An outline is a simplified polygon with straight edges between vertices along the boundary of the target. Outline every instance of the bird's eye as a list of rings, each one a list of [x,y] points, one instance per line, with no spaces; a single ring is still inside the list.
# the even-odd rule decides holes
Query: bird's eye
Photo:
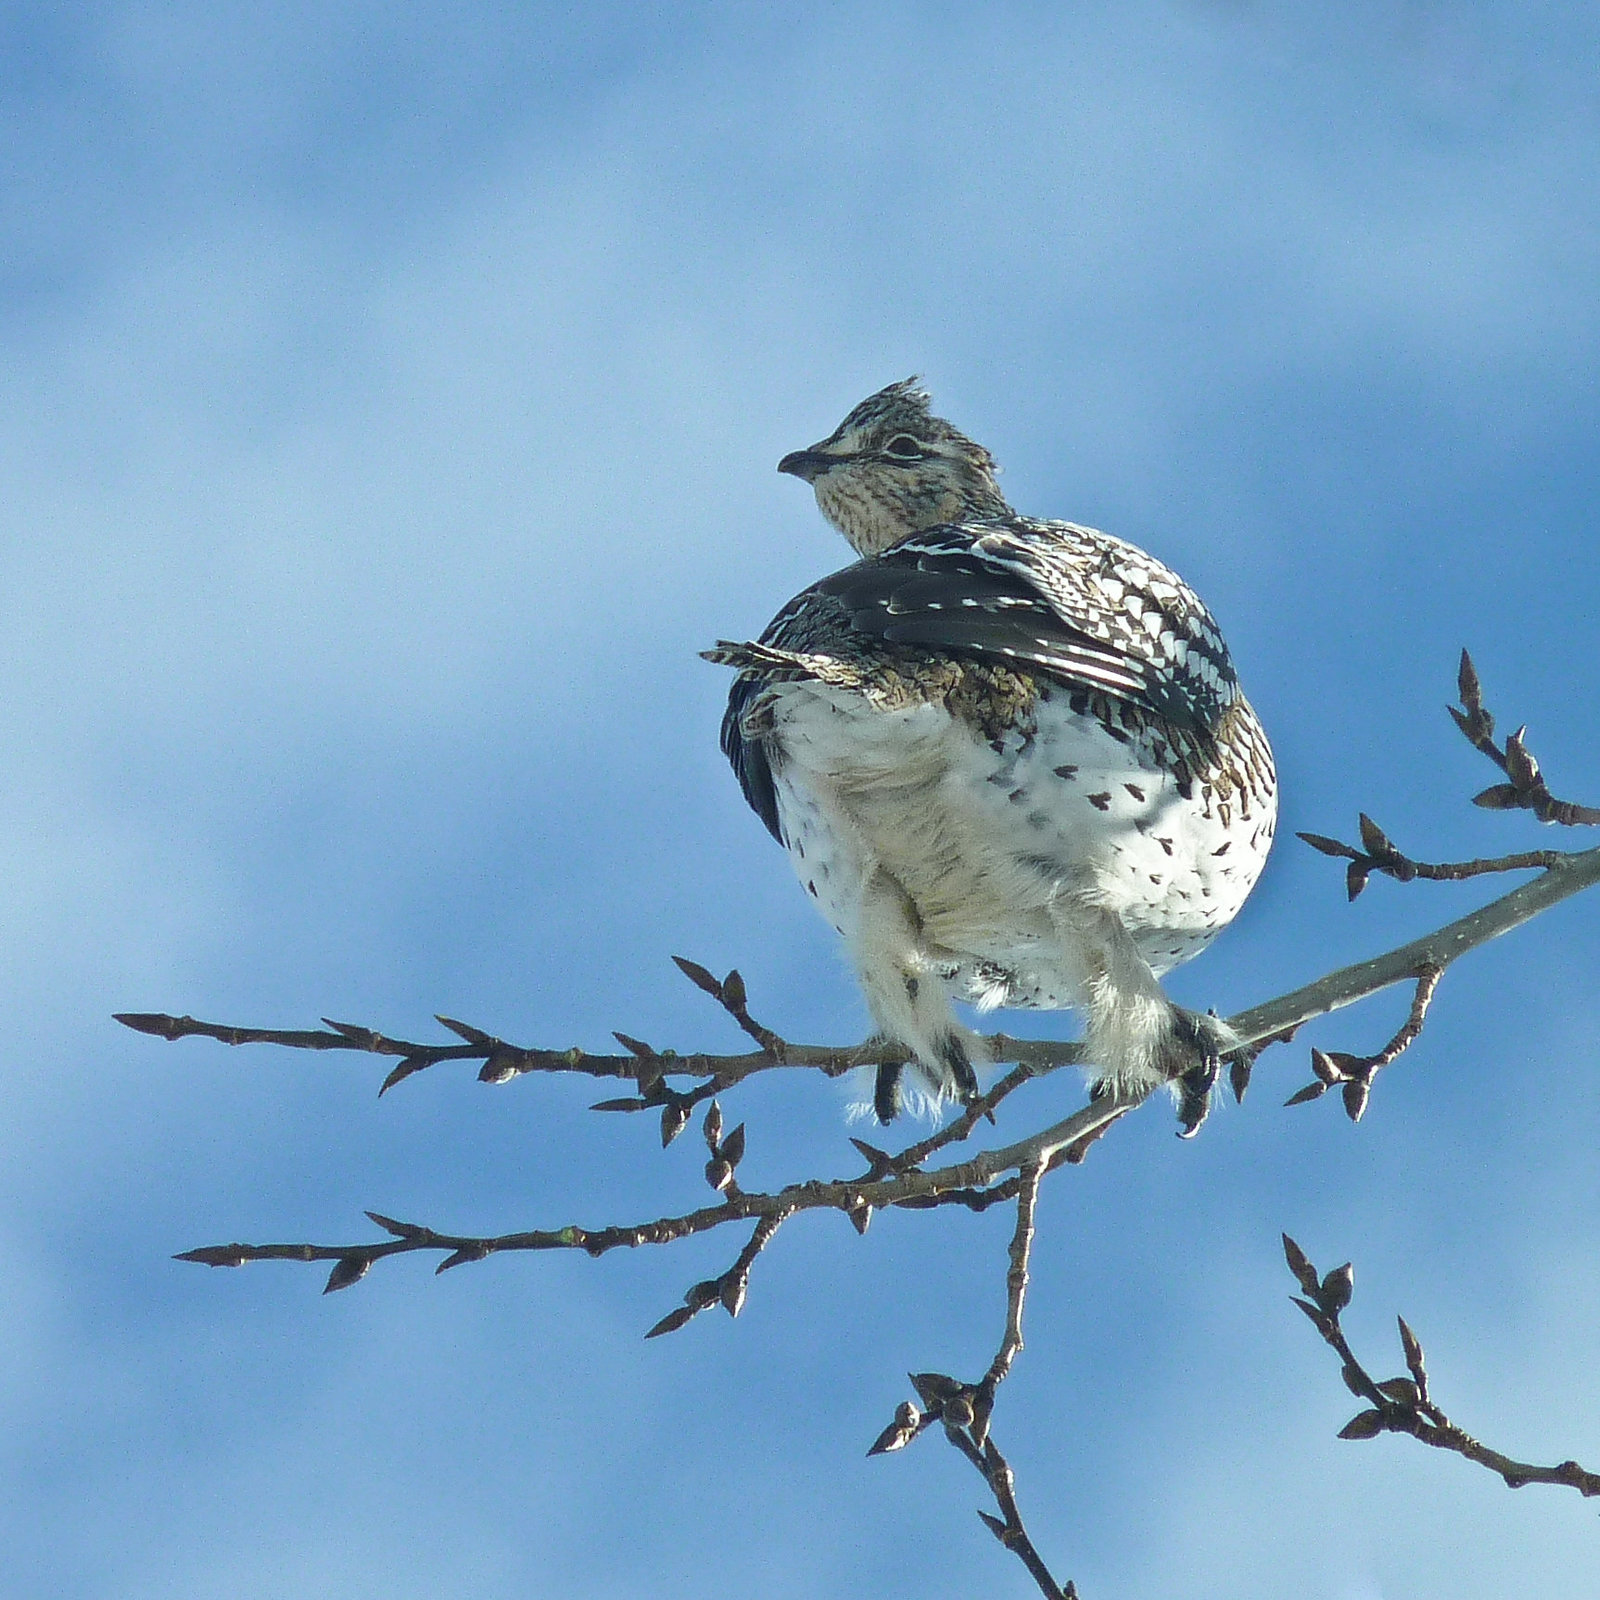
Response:
[[[917,440],[909,435],[902,434],[891,439],[884,448],[887,454],[906,460],[919,459],[923,454],[923,448]]]

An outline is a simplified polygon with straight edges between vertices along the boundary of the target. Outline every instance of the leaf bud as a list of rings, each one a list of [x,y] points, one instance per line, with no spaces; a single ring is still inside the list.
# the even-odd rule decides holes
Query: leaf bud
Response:
[[[1320,1304],[1330,1315],[1337,1315],[1349,1305],[1353,1291],[1353,1265],[1348,1262],[1332,1270],[1322,1279],[1317,1296]]]
[[[1384,1430],[1382,1413],[1374,1408],[1358,1413],[1340,1431],[1337,1437],[1348,1440],[1362,1440],[1371,1439]]]

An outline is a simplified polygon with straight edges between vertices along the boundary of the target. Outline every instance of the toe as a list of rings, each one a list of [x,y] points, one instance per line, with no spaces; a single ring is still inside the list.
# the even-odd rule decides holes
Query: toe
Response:
[[[1220,1058],[1213,1054],[1179,1078],[1180,1094],[1178,1114],[1181,1125],[1179,1137],[1192,1138],[1198,1131],[1209,1111],[1211,1095],[1220,1074]]]
[[[945,1033],[939,1040],[938,1051],[941,1065],[947,1070],[962,1100],[969,1102],[978,1097],[979,1087],[975,1071],[964,1040],[956,1033]]]
[[[875,1081],[873,1102],[875,1115],[880,1124],[887,1125],[892,1123],[899,1111],[901,1102],[900,1085],[902,1070],[901,1064],[879,1064]]]
[[[1174,1072],[1179,1098],[1180,1137],[1193,1138],[1209,1113],[1212,1093],[1219,1079],[1223,1064],[1236,1055],[1232,1033],[1213,1013],[1202,1014],[1174,1006],[1173,1038],[1180,1054]],[[1239,1079],[1236,1071],[1233,1078],[1237,1090]]]

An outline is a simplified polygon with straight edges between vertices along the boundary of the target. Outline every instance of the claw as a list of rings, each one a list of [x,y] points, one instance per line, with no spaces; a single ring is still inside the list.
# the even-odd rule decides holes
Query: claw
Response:
[[[1178,1137],[1187,1139],[1195,1136],[1209,1112],[1211,1093],[1220,1076],[1221,1058],[1216,1055],[1207,1055],[1202,1062],[1179,1078],[1180,1090],[1178,1115],[1181,1126]]]
[[[1236,1096],[1240,1098],[1249,1075],[1248,1055],[1227,1047],[1238,1042],[1212,1011],[1202,1015],[1174,1007],[1174,1035],[1183,1044],[1189,1047],[1197,1058],[1192,1066],[1178,1076],[1179,1094],[1178,1116],[1180,1123],[1179,1138],[1193,1138],[1208,1115],[1211,1097],[1225,1062],[1231,1065],[1230,1077]]]
[[[940,1053],[943,1063],[949,1070],[955,1082],[958,1093],[963,1102],[969,1104],[979,1096],[980,1092],[976,1074],[964,1043],[956,1034],[945,1034],[940,1041]]]
[[[884,1063],[878,1066],[876,1075],[873,1102],[875,1115],[880,1124],[887,1125],[893,1122],[900,1108],[900,1082],[902,1071],[901,1065]]]
[[[1236,1103],[1242,1103],[1249,1085],[1257,1052],[1249,1049],[1230,1054],[1227,1058],[1230,1070],[1230,1084]]]

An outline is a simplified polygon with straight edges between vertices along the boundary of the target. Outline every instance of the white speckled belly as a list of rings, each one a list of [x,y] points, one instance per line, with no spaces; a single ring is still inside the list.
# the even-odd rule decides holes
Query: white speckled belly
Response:
[[[1196,953],[1236,914],[1262,869],[1274,833],[1275,797],[1218,804],[1199,780],[1186,799],[1144,735],[1114,736],[1091,714],[1073,712],[1066,692],[1041,690],[1033,734],[1009,733],[995,747],[935,702],[887,711],[850,692],[803,682],[776,687],[772,724],[775,780],[785,840],[801,882],[840,932],[852,937],[865,871],[881,862],[915,901],[929,943],[950,958],[946,974],[957,994],[978,1004],[1055,1008],[1078,1003],[1084,976],[1048,912],[1052,896],[1085,892],[1118,915],[1157,976]]]

